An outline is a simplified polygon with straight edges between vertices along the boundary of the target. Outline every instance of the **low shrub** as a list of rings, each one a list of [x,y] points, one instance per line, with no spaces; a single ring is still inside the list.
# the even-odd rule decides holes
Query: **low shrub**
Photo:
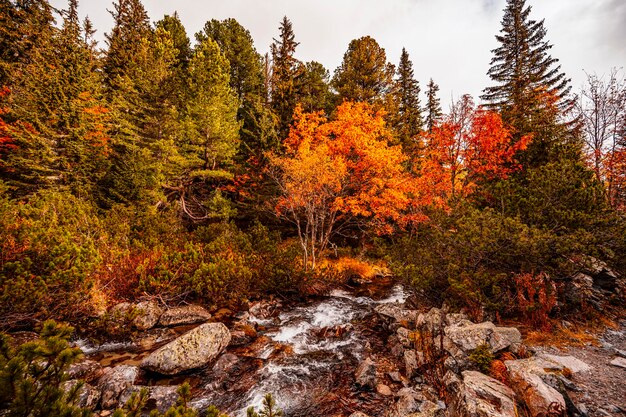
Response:
[[[10,200],[0,189],[0,230],[3,230],[0,251],[0,309],[1,325],[33,324],[44,317],[73,318],[82,315],[89,309],[88,294],[95,281],[94,274],[101,264],[101,257],[97,249],[100,241],[104,236],[98,217],[90,204],[65,192],[44,191],[34,195],[27,201]]]

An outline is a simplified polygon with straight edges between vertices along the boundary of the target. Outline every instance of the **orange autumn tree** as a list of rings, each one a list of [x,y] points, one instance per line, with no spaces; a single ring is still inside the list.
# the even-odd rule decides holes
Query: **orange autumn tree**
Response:
[[[425,153],[420,163],[421,168],[418,181],[422,189],[429,188],[434,195],[433,200],[443,204],[447,204],[469,196],[481,181],[503,178],[520,167],[515,158],[517,152],[526,149],[532,137],[526,135],[514,144],[511,130],[505,126],[500,115],[475,106],[471,96],[465,95],[453,106],[450,114],[440,123],[434,126],[431,132],[424,134],[421,139],[424,143]]]
[[[300,107],[295,110],[292,128],[284,143],[285,151],[284,155],[269,154],[270,172],[280,190],[280,195],[275,204],[276,214],[295,225],[303,252],[304,267],[314,269],[319,256],[329,244],[334,235],[349,227],[358,226],[371,228],[378,234],[390,233],[395,226],[404,227],[408,222],[420,220],[420,216],[404,214],[413,199],[413,180],[404,167],[406,157],[399,146],[389,146],[392,134],[385,124],[382,112],[376,112],[366,103],[345,102],[337,108],[336,117],[329,121],[319,113],[304,113]]]

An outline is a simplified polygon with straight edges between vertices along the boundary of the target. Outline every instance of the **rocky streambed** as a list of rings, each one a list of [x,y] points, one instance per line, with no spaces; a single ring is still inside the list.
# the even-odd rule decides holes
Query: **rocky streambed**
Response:
[[[357,289],[335,290],[328,295],[295,305],[273,301],[257,302],[244,312],[219,311],[212,316],[198,305],[164,310],[157,305],[144,304],[139,314],[126,314],[137,306],[121,305],[112,309],[131,319],[129,324],[140,330],[132,340],[95,346],[84,341],[76,341],[86,354],[86,360],[72,367],[70,377],[87,381],[80,400],[106,416],[142,387],[148,387],[150,394],[149,406],[163,411],[175,402],[177,386],[185,381],[191,382],[193,398],[191,405],[201,411],[213,405],[233,416],[244,416],[247,406],[260,406],[264,394],[271,393],[287,416],[325,415],[410,417],[429,416],[519,416],[598,415],[573,402],[579,378],[593,367],[572,356],[524,348],[520,331],[511,327],[499,327],[490,322],[474,323],[461,314],[451,314],[439,309],[420,311],[407,308],[408,291],[390,281],[382,285],[365,285]],[[615,411],[620,412],[620,399],[615,399]],[[488,357],[489,366],[485,367],[481,355]]]

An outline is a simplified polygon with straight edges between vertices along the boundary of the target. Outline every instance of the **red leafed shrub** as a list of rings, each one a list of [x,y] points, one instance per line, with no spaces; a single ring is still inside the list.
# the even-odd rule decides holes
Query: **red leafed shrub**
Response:
[[[536,328],[547,329],[550,327],[549,320],[549,314],[556,305],[557,299],[556,286],[547,274],[542,272],[538,274],[524,273],[515,276],[515,287],[517,292],[515,298],[516,308],[522,315],[524,319]]]

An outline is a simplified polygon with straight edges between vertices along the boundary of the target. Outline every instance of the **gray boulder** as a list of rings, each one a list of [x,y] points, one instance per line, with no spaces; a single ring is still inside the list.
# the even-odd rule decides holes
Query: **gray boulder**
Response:
[[[135,366],[125,365],[120,365],[118,366],[104,369],[103,374],[98,381],[97,387],[98,387],[102,394],[101,399],[101,407],[104,409],[109,409],[117,406],[120,394],[126,389],[133,385],[139,374],[139,368]]]
[[[368,357],[360,363],[355,372],[355,379],[356,385],[362,389],[366,389],[373,390],[377,384],[376,369],[376,365],[372,359]]]
[[[504,361],[509,374],[510,385],[520,398],[526,405],[530,413],[531,417],[537,417],[561,413],[564,414],[566,409],[564,397],[552,386],[547,382],[555,379],[554,373],[562,371],[564,367],[553,361],[538,357],[530,357],[532,358]]]
[[[80,389],[79,387],[77,406],[84,408],[88,408],[92,409],[96,407],[101,397],[101,391],[97,389],[91,385],[86,383],[82,383],[82,381],[72,379],[65,382],[62,385],[63,390],[67,393],[72,389],[76,387],[76,385],[81,384]]]
[[[211,314],[207,310],[200,306],[196,305],[189,305],[187,306],[183,306],[171,308],[164,311],[159,318],[159,324],[166,327],[178,325],[202,323],[207,321],[211,318]]]
[[[494,353],[507,349],[514,351],[518,350],[522,340],[521,334],[518,329],[511,327],[497,327],[491,322],[485,322],[477,324],[464,320],[445,328],[445,333],[448,338],[461,349],[465,352],[469,352],[484,344],[488,344]]]
[[[517,415],[514,398],[516,397],[512,390],[500,382],[479,372],[473,371],[464,371],[462,374],[462,380],[459,391],[456,391],[456,396],[452,402],[451,411],[451,416],[476,417],[516,417]]]
[[[414,414],[420,411],[420,407],[423,401],[427,400],[426,399],[423,394],[411,388],[404,388],[400,390],[396,395],[398,399],[393,408],[394,413],[391,414],[400,417],[406,417]]]
[[[195,328],[169,343],[153,352],[141,362],[141,367],[148,370],[167,375],[174,375],[192,369],[201,368],[205,366],[215,359],[229,345],[231,334],[225,325],[221,323],[206,323]]]
[[[387,320],[403,324],[406,326],[413,326],[417,318],[418,314],[417,310],[408,310],[404,308],[400,305],[396,303],[387,303],[376,306],[375,311],[383,318]]]
[[[135,316],[133,320],[133,325],[139,330],[147,330],[152,328],[156,326],[162,313],[162,310],[158,303],[154,301],[144,301],[137,304],[134,308],[134,312]]]
[[[406,350],[404,353],[404,361],[407,379],[408,378],[410,379],[416,376],[419,366],[417,354],[416,350]]]
[[[123,391],[119,398],[119,402],[118,406],[121,408],[130,398],[133,393],[139,393],[142,389],[146,389],[148,393],[148,401],[151,407],[156,409],[161,413],[165,413],[170,407],[175,406],[179,396],[177,392],[178,386],[152,386],[148,387],[140,386],[132,386]]]

